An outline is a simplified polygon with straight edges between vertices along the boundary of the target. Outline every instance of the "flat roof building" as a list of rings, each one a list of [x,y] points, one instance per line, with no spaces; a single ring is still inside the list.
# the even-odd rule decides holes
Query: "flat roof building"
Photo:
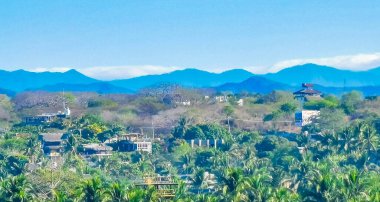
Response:
[[[320,111],[316,110],[303,110],[295,113],[295,125],[299,127],[301,127],[309,124],[312,123],[313,120],[319,117]]]
[[[140,133],[131,133],[127,134],[124,134],[112,139],[107,142],[112,145],[113,145],[114,149],[120,151],[142,151],[150,153],[152,152],[152,143],[151,139],[147,138],[143,138]]]
[[[84,144],[82,145],[83,149],[82,154],[85,156],[96,156],[100,157],[104,156],[108,156],[112,155],[112,147],[108,146],[104,144],[92,143],[88,144]]]

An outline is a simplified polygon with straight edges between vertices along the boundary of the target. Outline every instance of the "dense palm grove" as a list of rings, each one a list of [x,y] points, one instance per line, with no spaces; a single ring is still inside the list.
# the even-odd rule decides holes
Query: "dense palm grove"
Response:
[[[101,112],[108,111],[117,114],[127,113],[135,116],[160,115],[160,112],[178,108],[162,102],[161,98],[146,95],[129,98],[128,105],[123,105],[116,99],[102,97],[92,98],[78,115],[52,123],[35,126],[22,124],[17,117],[33,107],[22,108],[17,96],[12,99],[2,96],[0,100],[3,126],[8,129],[1,131],[0,150],[0,201],[211,201],[380,201],[380,114],[375,109],[380,105],[376,97],[363,98],[357,91],[339,97],[325,96],[322,100],[306,102],[304,108],[321,110],[321,115],[310,124],[294,132],[283,132],[284,128],[275,124],[266,129],[240,127],[237,121],[243,112],[232,102],[214,104],[204,103],[192,108],[204,108],[202,112],[189,108],[190,113],[181,113],[176,119],[176,124],[166,133],[156,134],[161,139],[154,139],[153,153],[135,152],[113,152],[112,157],[85,159],[81,156],[81,143],[102,142],[121,133],[131,131],[136,122],[129,117],[124,122],[119,119],[110,120]],[[266,121],[285,120],[293,119],[294,112],[300,107],[288,92],[274,92],[267,95],[236,94],[231,100],[241,97],[248,101],[243,111],[255,110],[255,115]],[[43,154],[38,136],[42,132],[63,130],[69,135],[60,161],[56,164]],[[178,184],[174,198],[163,198],[154,187],[143,188],[135,186],[134,181],[148,175],[172,176]],[[196,139],[222,139],[226,142],[218,148],[196,147],[192,148],[185,140]],[[217,105],[222,120],[216,121],[198,120],[197,114],[206,113]],[[74,106],[80,95],[66,95],[66,99]],[[257,109],[266,109],[262,114],[257,115]],[[189,177],[184,179],[179,176]]]

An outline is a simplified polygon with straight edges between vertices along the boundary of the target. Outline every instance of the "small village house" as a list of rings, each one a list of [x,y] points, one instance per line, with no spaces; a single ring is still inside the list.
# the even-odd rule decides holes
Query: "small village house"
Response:
[[[59,111],[56,113],[45,113],[34,116],[27,116],[23,118],[23,122],[26,124],[35,125],[46,123],[49,123],[54,121],[58,118],[64,119],[69,117],[71,113],[70,109],[64,105],[64,112]]]
[[[42,148],[44,152],[44,154],[50,157],[56,157],[60,156],[63,151],[64,142],[64,138],[65,140],[67,136],[62,133],[43,133],[39,135],[39,138],[42,144]]]
[[[220,96],[215,96],[215,101],[219,103],[223,103],[228,101],[228,96],[224,95]]]
[[[29,124],[35,124],[48,123],[53,122],[56,118],[56,114],[50,113],[45,113],[35,116],[27,116],[23,118],[24,123]]]
[[[112,147],[108,146],[104,144],[92,143],[88,144],[83,144],[82,147],[82,152],[83,156],[96,156],[100,157],[113,155],[112,154]]]
[[[295,125],[299,127],[301,127],[309,124],[312,123],[313,120],[319,117],[320,111],[316,110],[303,110],[295,113]]]
[[[113,147],[119,151],[124,151],[128,152],[133,151],[142,151],[150,153],[152,152],[152,143],[151,139],[142,137],[139,133],[129,133],[131,134],[126,134],[120,135],[114,140]]]

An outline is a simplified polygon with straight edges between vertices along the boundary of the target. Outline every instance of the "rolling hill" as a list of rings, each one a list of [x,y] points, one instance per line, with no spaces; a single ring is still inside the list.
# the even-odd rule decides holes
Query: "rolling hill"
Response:
[[[239,93],[240,92],[245,91],[253,93],[269,93],[275,90],[289,90],[291,91],[296,89],[297,88],[288,85],[273,81],[270,80],[263,77],[257,76],[253,76],[242,82],[238,83],[227,83],[223,85],[216,87],[215,89],[220,92],[221,91],[230,91],[235,93]]]
[[[52,85],[48,85],[38,88],[31,89],[27,89],[27,91],[39,91],[58,92],[64,91],[79,92],[96,92],[101,94],[118,93],[123,93],[128,94],[133,93],[133,91],[125,88],[118,87],[106,82],[95,82],[97,83],[83,84],[73,84],[61,83]]]

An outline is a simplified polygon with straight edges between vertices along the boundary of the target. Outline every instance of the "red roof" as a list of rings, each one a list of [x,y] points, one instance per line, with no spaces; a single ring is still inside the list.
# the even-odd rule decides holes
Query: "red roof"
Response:
[[[313,84],[309,83],[302,83],[302,87],[309,88],[313,87]]]

